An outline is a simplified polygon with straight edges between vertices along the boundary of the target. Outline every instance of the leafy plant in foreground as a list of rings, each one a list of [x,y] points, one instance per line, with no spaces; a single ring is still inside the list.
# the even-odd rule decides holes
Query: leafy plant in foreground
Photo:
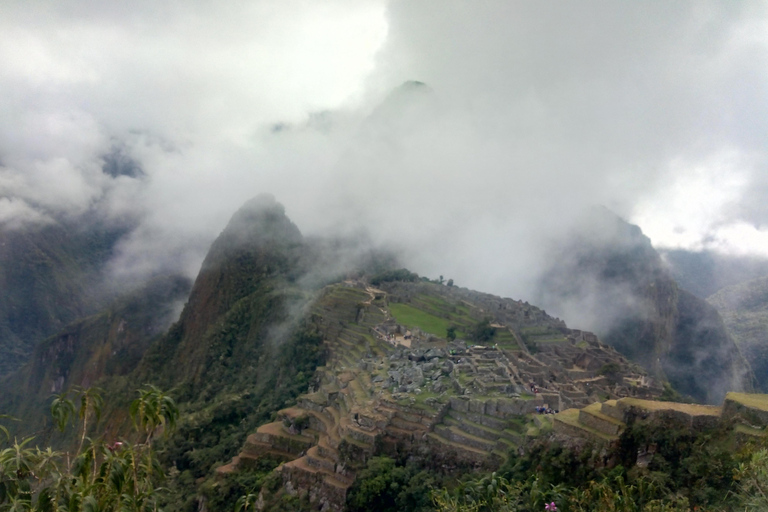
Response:
[[[55,397],[51,409],[56,425],[63,430],[78,417],[79,447],[72,459],[69,454],[32,446],[33,436],[11,441],[4,428],[0,428],[5,439],[0,450],[0,512],[10,511],[49,512],[93,512],[102,511],[143,512],[159,510],[158,497],[163,491],[160,484],[164,478],[162,468],[151,447],[152,435],[159,425],[172,430],[178,412],[172,399],[156,388],[146,386],[131,406],[135,423],[145,442],[116,441],[108,444],[103,438],[90,439],[87,435],[90,418],[94,417],[98,419],[103,402],[98,388],[76,388]]]

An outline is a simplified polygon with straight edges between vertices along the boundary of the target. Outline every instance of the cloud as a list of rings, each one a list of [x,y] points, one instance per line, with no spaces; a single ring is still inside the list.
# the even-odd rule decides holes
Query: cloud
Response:
[[[726,230],[744,223],[764,230],[768,123],[767,10],[762,2],[581,3],[351,1],[294,1],[223,4],[208,1],[159,3],[139,0],[126,7],[97,1],[47,2],[5,2],[0,9],[0,88],[0,186],[8,204],[3,217],[44,218],[96,208],[106,216],[139,218],[139,227],[122,242],[113,268],[121,274],[178,266],[193,275],[210,243],[240,203],[264,191],[273,193],[304,233],[354,233],[368,229],[371,242],[400,250],[406,263],[420,273],[453,277],[458,284],[524,298],[540,265],[540,244],[564,230],[579,209],[599,203],[649,226],[678,244],[697,248],[707,236],[724,248],[741,243]],[[705,169],[710,188],[731,194],[715,205],[682,206],[681,193],[702,181],[698,169]],[[115,147],[143,173],[112,176],[101,171]],[[682,226],[687,234],[681,236],[666,226]],[[426,83],[397,88],[409,80]]]
[[[37,225],[52,223],[53,219],[41,213],[32,207],[22,199],[1,197],[0,200],[0,224],[3,228],[18,229],[22,229]]]
[[[737,151],[725,151],[719,155],[711,155],[699,162],[673,160],[659,177],[655,194],[640,199],[635,205],[634,220],[641,225],[657,246],[669,248],[682,248],[700,251],[709,250],[732,255],[767,256],[768,252],[768,227],[764,224],[768,218],[752,201],[762,193],[762,165],[745,157]]]

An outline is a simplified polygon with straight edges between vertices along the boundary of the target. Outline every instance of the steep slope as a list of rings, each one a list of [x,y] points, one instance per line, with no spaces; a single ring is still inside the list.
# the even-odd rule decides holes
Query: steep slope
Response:
[[[0,376],[20,367],[29,357],[36,343],[52,335],[67,324],[104,307],[97,298],[91,295],[91,287],[96,284],[101,269],[111,255],[116,241],[128,230],[127,226],[109,227],[85,218],[72,221],[18,229],[0,228],[0,301]]]
[[[128,436],[131,430],[126,408],[139,387],[150,382],[172,392],[182,411],[178,432],[159,446],[167,466],[180,469],[179,480],[171,482],[189,502],[173,503],[174,508],[197,510],[195,480],[205,476],[216,463],[234,455],[248,432],[305,391],[323,355],[312,319],[305,316],[304,306],[313,298],[313,289],[300,286],[297,281],[313,283],[327,275],[314,264],[315,260],[325,263],[334,251],[317,244],[307,247],[295,225],[286,217],[282,206],[267,195],[246,203],[234,216],[213,245],[191,290],[188,281],[171,278],[156,281],[101,313],[73,322],[38,346],[29,364],[0,382],[0,411],[22,418],[19,429],[64,448],[70,440],[52,432],[47,407],[51,394],[76,386],[100,386],[106,402],[101,423],[93,426],[90,435],[113,439]],[[163,334],[184,299],[188,299],[177,322]]]
[[[148,349],[137,369],[124,379],[106,383],[109,394],[127,403],[135,394],[135,389],[145,383],[151,383],[172,391],[182,411],[177,432],[160,446],[163,462],[178,469],[178,479],[170,483],[185,499],[167,506],[173,510],[197,510],[199,505],[195,481],[207,476],[213,466],[234,455],[242,445],[248,432],[269,419],[274,412],[290,404],[298,394],[306,390],[317,366],[322,363],[321,340],[312,319],[304,313],[316,290],[302,286],[311,268],[308,249],[299,231],[285,214],[283,207],[270,196],[260,196],[242,206],[210,248],[178,322]],[[127,419],[118,417],[107,422],[105,428],[111,432],[121,432],[127,429]]]
[[[270,196],[260,196],[247,203],[236,212],[225,229],[212,245],[194,284],[188,301],[177,324],[148,354],[139,370],[154,379],[153,371],[162,373],[162,380],[174,386],[186,381],[193,389],[210,382],[210,374],[223,368],[245,364],[245,354],[259,356],[251,349],[264,345],[271,335],[270,328],[277,324],[294,321],[289,316],[290,303],[307,300],[293,283],[301,274],[301,258],[304,247],[299,229],[285,216],[284,208]],[[175,362],[171,369],[166,366],[168,361]]]
[[[163,309],[144,290],[128,308],[139,307],[138,321],[126,320],[122,310],[112,310],[75,322],[41,346],[32,363],[5,381],[0,396],[2,411],[24,417],[25,430],[35,430],[47,420],[46,404],[51,393],[76,385],[100,385],[107,400],[102,424],[94,426],[93,435],[124,436],[131,430],[125,411],[137,388],[150,382],[172,391],[183,412],[177,433],[161,447],[165,462],[181,471],[177,485],[186,489],[182,494],[195,501],[195,480],[205,476],[215,464],[233,455],[241,447],[247,433],[305,391],[324,356],[315,320],[305,309],[322,285],[340,273],[381,266],[391,257],[360,250],[360,258],[347,254],[357,246],[355,241],[304,241],[296,226],[286,217],[283,207],[270,196],[262,196],[245,204],[234,216],[210,249],[178,321],[163,335],[150,339],[137,335],[149,329]],[[196,503],[187,503],[182,508],[196,509]],[[66,442],[55,437],[54,443]]]
[[[748,366],[727,333],[716,311],[703,300],[679,288],[648,239],[637,226],[630,225],[606,210],[594,210],[579,226],[572,237],[552,249],[550,265],[541,282],[538,303],[571,321],[593,328],[600,337],[631,359],[650,369],[658,377],[666,376],[678,391],[709,403],[719,403],[727,391],[749,388],[750,384]]]
[[[51,395],[76,386],[88,387],[101,382],[105,379],[123,376],[135,369],[150,343],[168,327],[178,312],[178,308],[189,292],[190,284],[188,279],[176,276],[155,279],[117,301],[108,308],[94,315],[72,322],[56,334],[37,345],[28,363],[0,380],[0,410],[24,420],[26,430],[35,430],[47,422],[47,404]]]
[[[758,383],[759,388],[763,391],[768,391],[768,277],[763,277],[740,284],[726,287],[711,296],[707,299],[719,312],[729,332],[744,355],[749,361]]]

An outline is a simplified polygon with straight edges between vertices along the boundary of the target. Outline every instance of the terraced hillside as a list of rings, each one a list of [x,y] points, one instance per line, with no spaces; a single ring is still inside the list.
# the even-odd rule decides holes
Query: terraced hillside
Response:
[[[407,453],[441,463],[445,467],[491,468],[500,465],[512,448],[551,426],[551,417],[540,413],[585,405],[601,400],[630,396],[655,397],[661,390],[646,375],[590,333],[568,329],[564,323],[525,303],[431,283],[384,283],[379,290],[356,280],[327,287],[310,311],[323,336],[328,364],[317,369],[317,386],[299,398],[295,406],[279,411],[276,422],[263,425],[250,435],[240,455],[217,471],[224,473],[246,468],[262,456],[276,457],[286,461],[279,468],[287,492],[306,494],[319,507],[340,511],[357,472],[372,455]],[[448,341],[449,327],[458,336]],[[482,343],[470,341],[472,337],[483,339]]]
[[[722,425],[727,425],[737,440],[752,439],[765,439],[768,434],[768,395],[729,392],[721,406],[704,405],[664,402],[630,398],[594,403],[582,408],[572,408],[554,415],[554,432],[566,436],[583,438],[593,442],[616,442],[629,423],[640,420],[644,421],[665,420],[684,427],[689,431],[696,432]]]

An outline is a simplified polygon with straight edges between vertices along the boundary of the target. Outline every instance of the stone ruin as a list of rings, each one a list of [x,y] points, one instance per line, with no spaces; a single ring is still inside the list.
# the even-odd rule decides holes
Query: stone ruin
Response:
[[[217,470],[221,474],[246,468],[261,457],[272,457],[285,461],[279,467],[286,492],[306,495],[318,510],[342,510],[356,473],[371,456],[406,453],[438,462],[445,467],[496,468],[512,449],[518,449],[527,439],[553,423],[535,412],[581,407],[597,401],[627,397],[652,397],[662,391],[640,371],[590,333],[566,329],[561,321],[546,316],[541,310],[516,301],[452,289],[452,300],[470,304],[479,319],[493,313],[495,325],[505,330],[512,343],[504,347],[469,345],[460,339],[451,342],[398,324],[388,313],[387,299],[406,300],[409,294],[425,292],[421,283],[383,292],[356,282],[329,286],[314,305],[313,314],[324,337],[328,356],[326,366],[318,368],[316,389],[300,397],[295,406],[279,411],[276,422],[263,425],[250,435],[239,456]],[[543,323],[566,333],[559,340],[539,343],[534,355],[519,338],[518,329]],[[608,364],[619,370],[613,375],[601,374]],[[410,347],[396,341],[410,332]],[[434,286],[425,289],[444,293],[447,287]]]

